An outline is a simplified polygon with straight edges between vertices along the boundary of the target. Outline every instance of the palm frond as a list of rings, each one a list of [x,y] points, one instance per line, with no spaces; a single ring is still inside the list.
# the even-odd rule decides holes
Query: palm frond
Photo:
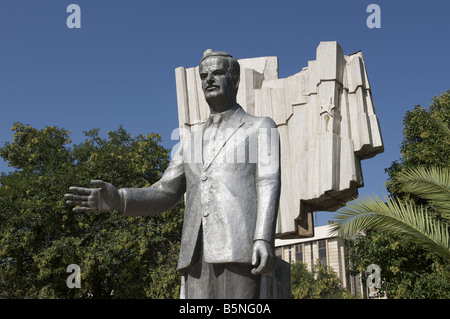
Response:
[[[423,167],[418,167],[401,172],[397,177],[397,181],[401,183],[401,187],[402,191],[414,194],[421,198],[429,201],[432,206],[440,212],[441,216],[450,221],[450,171],[449,169],[434,167],[429,168]]]
[[[397,199],[385,199],[385,202],[378,196],[374,198],[370,197],[363,199],[358,199],[347,204],[347,206],[339,210],[334,218],[334,223],[332,227],[332,231],[337,231],[341,237],[350,237],[359,232],[374,228],[379,231],[400,234],[420,245],[424,248],[434,252],[445,258],[450,258],[449,231],[449,226],[446,222],[430,217],[426,207],[418,206],[411,202],[403,202]]]

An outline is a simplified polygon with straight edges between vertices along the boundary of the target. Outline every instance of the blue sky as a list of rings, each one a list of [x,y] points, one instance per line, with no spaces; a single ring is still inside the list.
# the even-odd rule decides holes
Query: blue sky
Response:
[[[318,44],[322,41],[338,41],[346,55],[361,50],[364,56],[386,151],[372,159],[363,161],[365,187],[359,190],[361,195],[385,194],[386,168],[400,156],[399,147],[402,139],[403,115],[415,105],[427,106],[435,96],[450,88],[450,22],[448,18],[450,2],[442,0],[414,1],[349,0],[293,1],[280,0],[276,1],[219,1],[69,0],[2,0],[0,6],[0,145],[12,140],[11,126],[18,121],[39,128],[55,125],[72,131],[71,138],[75,145],[85,139],[82,131],[99,128],[102,136],[121,125],[134,136],[152,132],[161,133],[164,147],[171,148],[178,142],[171,140],[171,133],[178,125],[174,69],[179,66],[191,67],[197,65],[204,50],[210,48],[229,52],[237,58],[249,58],[262,56],[279,56],[279,77],[285,77],[296,73],[306,66],[308,60],[314,60]],[[381,29],[371,29],[366,26],[367,6],[373,2],[381,7]],[[81,29],[68,29],[66,8],[73,2],[81,7]],[[324,224],[333,214],[319,212],[316,218],[317,225]],[[0,171],[10,171],[6,163],[0,160]]]

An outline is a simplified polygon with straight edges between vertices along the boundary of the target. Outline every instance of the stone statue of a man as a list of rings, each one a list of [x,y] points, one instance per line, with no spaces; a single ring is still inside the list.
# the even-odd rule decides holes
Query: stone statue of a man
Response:
[[[97,180],[91,183],[98,188],[71,187],[72,194],[65,194],[67,204],[75,206],[74,211],[91,211],[108,212],[116,210],[127,216],[145,216],[152,215],[171,209],[186,192],[186,200],[180,254],[177,269],[185,278],[185,298],[259,298],[261,274],[270,272],[275,263],[274,240],[280,193],[280,180],[279,139],[277,127],[273,120],[267,117],[256,117],[247,113],[235,102],[240,78],[240,65],[229,53],[206,50],[200,63],[199,70],[203,92],[210,109],[210,116],[200,129],[183,138],[178,149],[169,166],[160,180],[148,188],[125,188],[117,190],[114,186],[106,182]]]

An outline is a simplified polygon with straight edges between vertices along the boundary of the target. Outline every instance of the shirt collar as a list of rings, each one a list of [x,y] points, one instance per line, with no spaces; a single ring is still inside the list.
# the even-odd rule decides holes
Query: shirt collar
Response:
[[[227,122],[232,116],[234,113],[239,107],[238,103],[237,105],[236,103],[234,106],[227,110],[223,112],[217,113],[213,113],[216,114],[221,114],[222,116],[222,121],[223,121]],[[208,121],[211,122],[210,118],[208,118]]]

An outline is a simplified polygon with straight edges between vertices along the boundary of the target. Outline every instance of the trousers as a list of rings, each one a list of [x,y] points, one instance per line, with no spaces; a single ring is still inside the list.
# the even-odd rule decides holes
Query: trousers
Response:
[[[259,299],[260,295],[261,275],[253,275],[251,272],[253,266],[248,264],[233,263],[213,264],[204,261],[203,254],[202,240],[198,240],[201,247],[197,247],[199,253],[196,263],[190,268],[185,276],[185,299]]]

